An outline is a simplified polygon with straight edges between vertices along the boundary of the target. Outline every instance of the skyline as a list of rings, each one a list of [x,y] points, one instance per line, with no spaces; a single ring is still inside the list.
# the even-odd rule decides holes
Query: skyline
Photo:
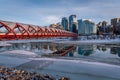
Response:
[[[119,12],[120,5],[120,1],[118,0],[114,0],[114,3],[113,0],[79,0],[58,0],[35,0],[11,0],[13,1],[7,0],[0,0],[0,20],[4,20],[18,22],[22,23],[38,25],[43,26],[49,25],[53,23],[56,23],[61,21],[62,17],[66,17],[68,18],[71,14],[75,14],[77,15],[77,19],[92,19],[93,22],[97,23],[101,21],[105,20],[110,22],[110,19],[118,17],[120,17],[120,10]]]

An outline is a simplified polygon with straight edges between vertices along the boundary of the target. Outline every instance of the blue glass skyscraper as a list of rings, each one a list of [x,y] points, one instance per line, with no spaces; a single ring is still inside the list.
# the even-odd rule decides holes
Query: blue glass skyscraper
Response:
[[[80,19],[82,20],[78,20],[78,33],[79,35],[83,35],[96,34],[97,30],[96,24],[94,23],[90,20],[84,20]]]
[[[77,20],[76,15],[70,15],[69,18],[69,31],[73,32],[73,28],[71,27],[73,27],[73,22],[75,25],[74,26],[76,25],[76,29],[77,28]],[[76,23],[76,24],[75,24],[75,23]]]
[[[68,19],[65,17],[63,17],[61,23],[64,28],[64,30],[67,30],[68,32]]]

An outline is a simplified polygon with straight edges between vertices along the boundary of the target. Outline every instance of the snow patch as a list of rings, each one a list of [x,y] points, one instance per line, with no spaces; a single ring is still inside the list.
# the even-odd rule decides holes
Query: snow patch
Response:
[[[82,63],[86,64],[90,65],[88,64],[93,65],[104,66],[109,67],[113,67],[120,68],[120,66],[116,65],[109,64],[105,63],[96,62],[92,62],[79,60],[72,60],[62,59],[48,58],[30,58],[28,59],[35,60],[45,60],[52,61],[56,62],[54,61],[66,62],[79,63],[79,64]]]
[[[36,56],[36,54],[32,52],[28,51],[20,50],[14,50],[10,51],[5,51],[0,53],[1,54],[18,54],[25,55],[29,55]]]
[[[108,40],[104,39],[106,40],[82,40],[70,41],[59,41],[55,43],[61,43],[74,44],[87,43],[85,44],[92,43],[96,43],[94,44],[99,43],[105,43],[109,44],[116,43],[120,43],[120,39],[112,39]]]
[[[0,46],[10,46],[12,45],[4,41],[0,41]]]

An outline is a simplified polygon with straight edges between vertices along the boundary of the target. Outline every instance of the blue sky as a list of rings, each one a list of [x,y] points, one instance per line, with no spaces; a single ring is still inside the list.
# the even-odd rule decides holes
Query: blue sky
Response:
[[[95,23],[99,23],[97,22],[105,20],[108,21],[110,21],[110,19],[116,17],[120,17],[120,0],[0,0],[0,20],[4,20],[11,21],[19,22],[23,23],[32,24],[44,26],[48,25],[52,23],[56,23],[61,21],[61,18],[65,16],[65,17],[69,17],[69,15],[74,14],[78,15],[77,16],[77,19],[82,19],[80,18],[87,19],[92,19]]]

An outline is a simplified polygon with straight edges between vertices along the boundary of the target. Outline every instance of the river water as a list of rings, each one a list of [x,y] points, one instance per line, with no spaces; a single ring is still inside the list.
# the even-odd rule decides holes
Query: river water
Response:
[[[12,43],[12,45],[10,46],[0,46],[0,65],[7,67],[13,67],[30,71],[34,71],[39,72],[43,74],[50,74],[53,76],[57,77],[64,76],[68,77],[72,80],[120,80],[120,44],[116,43],[118,44],[73,44],[75,45],[57,43],[51,42],[31,42],[27,43]],[[73,46],[73,49],[63,56],[53,56],[47,57],[43,55],[48,55],[54,52],[59,51],[69,46]]]

